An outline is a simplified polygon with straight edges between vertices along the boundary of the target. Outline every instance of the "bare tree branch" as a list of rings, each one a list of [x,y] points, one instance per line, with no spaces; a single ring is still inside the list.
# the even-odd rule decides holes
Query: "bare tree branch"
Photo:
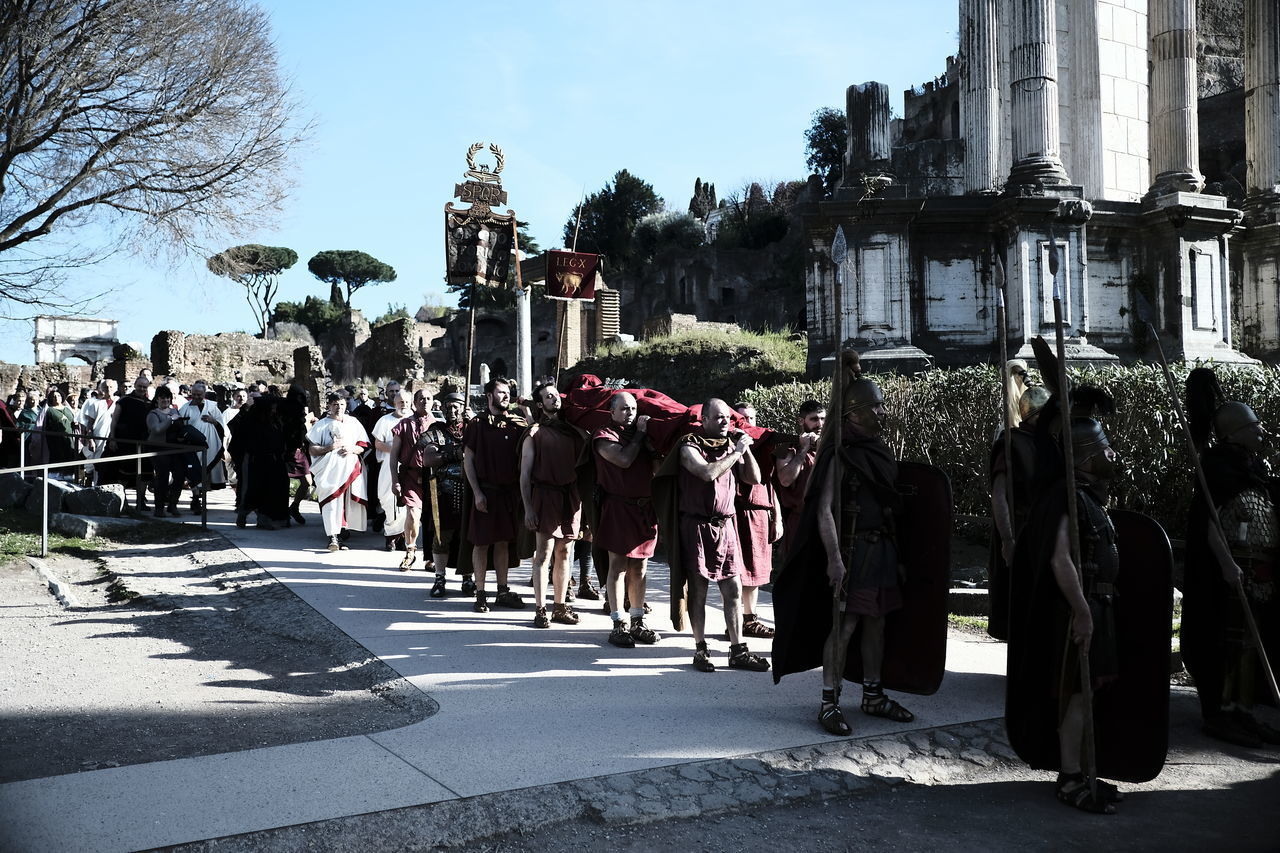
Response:
[[[92,252],[66,251],[66,232],[91,221],[109,226],[117,244],[152,250],[189,248],[204,242],[220,242],[266,223],[278,210],[289,188],[290,154],[310,131],[299,121],[297,103],[279,73],[267,16],[250,0],[8,0],[0,5],[0,127],[0,304],[52,305],[59,272],[86,263]],[[48,244],[51,233],[64,236],[56,248]]]

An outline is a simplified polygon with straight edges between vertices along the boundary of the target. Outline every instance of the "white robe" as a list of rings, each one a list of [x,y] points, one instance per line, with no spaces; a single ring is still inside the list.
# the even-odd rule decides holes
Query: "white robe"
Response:
[[[92,398],[86,402],[80,413],[80,422],[87,437],[93,438],[83,442],[82,451],[87,459],[96,459],[102,456],[110,433],[111,421],[111,407],[106,399]],[[86,465],[86,471],[93,471],[93,465]]]
[[[370,445],[369,438],[355,417],[345,416],[340,421],[326,416],[309,428],[306,438],[310,444],[320,446],[335,445],[335,449],[323,455],[311,457],[311,470],[326,535],[335,536],[345,528],[363,532],[367,524],[367,491],[361,455]],[[337,447],[346,447],[349,452],[344,456],[337,452]]]
[[[226,484],[226,472],[223,456],[224,439],[226,428],[223,416],[216,403],[206,399],[202,409],[193,402],[188,402],[179,409],[178,416],[188,418],[187,423],[200,431],[208,443],[208,447],[198,453],[203,464],[209,472],[210,489],[224,488]],[[214,423],[205,422],[201,417],[206,414],[213,418]]]
[[[406,509],[398,505],[391,487],[390,456],[388,452],[377,449],[375,444],[375,457],[382,466],[377,482],[378,492],[377,496],[385,517],[383,528],[384,535],[388,537],[400,535],[405,531]],[[392,429],[403,419],[393,412],[381,417],[374,425],[372,431],[372,438],[388,445],[392,444]]]

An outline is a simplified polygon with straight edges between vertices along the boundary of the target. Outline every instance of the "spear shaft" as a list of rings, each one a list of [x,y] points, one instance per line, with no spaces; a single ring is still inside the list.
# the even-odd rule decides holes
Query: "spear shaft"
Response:
[[[1058,255],[1055,235],[1051,228],[1049,235],[1050,268],[1053,284],[1053,310],[1058,361],[1059,409],[1062,445],[1064,459],[1068,530],[1070,557],[1086,600],[1088,595],[1081,562],[1075,470],[1075,457],[1073,441],[1070,390],[1068,383],[1061,287],[1058,280]],[[1096,745],[1094,739],[1093,696],[1089,658],[1086,650],[1080,649],[1078,653],[1083,714],[1082,742],[1084,767],[1092,798],[1097,799]]]

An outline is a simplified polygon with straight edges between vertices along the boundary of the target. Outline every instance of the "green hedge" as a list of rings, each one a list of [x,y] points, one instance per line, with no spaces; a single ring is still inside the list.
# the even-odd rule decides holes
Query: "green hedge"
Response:
[[[993,366],[930,370],[916,376],[881,375],[874,377],[884,390],[889,418],[887,440],[902,459],[927,462],[938,466],[951,477],[957,514],[989,515],[988,457],[1000,420],[999,371]],[[1165,527],[1172,538],[1182,538],[1193,477],[1180,427],[1168,397],[1162,371],[1157,365],[1072,368],[1074,382],[1099,386],[1115,397],[1116,413],[1103,419],[1107,431],[1122,460],[1123,474],[1113,493],[1116,506],[1150,514]],[[829,380],[811,383],[797,382],[755,388],[740,395],[756,407],[760,425],[794,433],[796,408],[806,399],[829,400]],[[1280,373],[1271,368],[1215,367],[1227,397],[1251,404],[1264,423],[1280,424]],[[1172,370],[1179,392],[1192,365],[1177,364]]]

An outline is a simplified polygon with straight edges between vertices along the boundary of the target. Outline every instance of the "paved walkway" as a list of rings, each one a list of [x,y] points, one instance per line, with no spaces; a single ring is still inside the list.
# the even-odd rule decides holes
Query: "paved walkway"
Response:
[[[328,554],[317,514],[309,513],[306,527],[274,531],[235,528],[227,491],[211,500],[210,524],[257,563],[438,703],[440,712],[411,726],[371,735],[71,774],[0,786],[0,848],[7,850],[132,850],[649,769],[788,750],[831,742],[813,722],[820,683],[817,671],[789,677],[774,687],[770,675],[722,669],[711,675],[691,669],[692,637],[667,633],[657,646],[623,650],[607,645],[608,618],[584,601],[580,626],[533,630],[531,609],[474,614],[451,576],[449,598],[429,600],[430,575],[396,571],[397,556],[376,549],[381,536],[353,536],[351,551]],[[857,738],[989,720],[1002,714],[1004,646],[975,640],[949,643],[947,677],[938,695],[904,698],[918,718],[907,728],[852,713]],[[668,628],[665,566],[654,565],[650,580],[654,628]],[[517,588],[528,599],[528,566],[512,571]],[[708,616],[708,636],[724,632],[715,609]],[[726,661],[727,641],[711,642],[718,663]],[[770,621],[767,595],[760,614]]]

